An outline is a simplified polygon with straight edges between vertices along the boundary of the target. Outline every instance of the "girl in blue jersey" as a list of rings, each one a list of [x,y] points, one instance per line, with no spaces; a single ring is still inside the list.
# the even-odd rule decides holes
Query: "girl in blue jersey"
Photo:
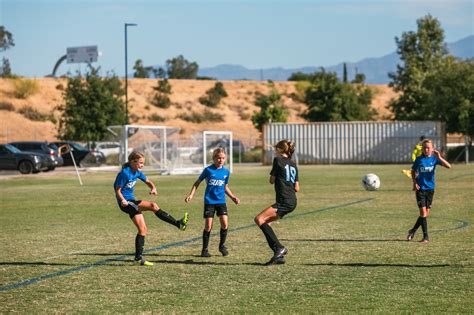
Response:
[[[142,255],[145,241],[145,237],[147,233],[147,227],[143,216],[142,211],[153,211],[158,218],[166,222],[175,226],[183,231],[186,229],[188,218],[187,212],[181,220],[176,220],[162,209],[156,203],[136,199],[134,195],[135,184],[138,178],[150,188],[150,195],[157,195],[156,187],[153,182],[144,175],[141,171],[145,162],[144,154],[134,151],[128,157],[128,162],[123,165],[122,169],[117,175],[114,184],[114,188],[118,204],[120,208],[123,212],[127,213],[138,230],[135,241],[135,256],[134,263],[146,266],[151,266],[154,264],[143,259]]]
[[[408,231],[407,241],[411,241],[420,225],[421,225],[423,233],[422,243],[428,243],[429,241],[427,222],[427,218],[429,214],[433,198],[435,186],[435,169],[437,164],[447,168],[451,168],[450,163],[445,160],[438,151],[434,149],[432,141],[430,139],[426,139],[421,142],[422,148],[422,154],[416,158],[413,164],[412,169],[413,190],[416,191],[416,198],[420,214],[413,228]]]
[[[228,184],[230,172],[224,166],[226,156],[224,148],[218,148],[213,151],[213,164],[205,168],[193,185],[191,191],[185,199],[186,203],[190,202],[201,182],[205,179],[207,184],[204,199],[204,213],[205,225],[203,233],[203,244],[201,257],[210,257],[208,249],[209,241],[213,223],[214,214],[216,213],[219,218],[221,227],[220,234],[219,251],[224,256],[228,256],[228,251],[225,245],[228,227],[228,217],[225,194],[227,194],[235,204],[240,204],[239,200],[231,191]]]
[[[275,145],[275,156],[270,174],[269,182],[274,186],[276,194],[276,203],[268,207],[255,217],[254,221],[261,229],[267,241],[270,248],[274,254],[272,258],[265,265],[281,264],[285,263],[284,256],[289,251],[279,241],[270,224],[272,222],[282,218],[293,211],[296,207],[297,203],[296,194],[299,190],[298,169],[296,163],[291,160],[293,154],[295,150],[295,144],[289,140],[282,140]]]

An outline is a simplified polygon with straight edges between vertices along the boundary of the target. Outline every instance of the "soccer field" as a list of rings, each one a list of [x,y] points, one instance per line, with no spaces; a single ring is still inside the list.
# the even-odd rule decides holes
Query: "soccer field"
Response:
[[[414,194],[411,190],[411,180],[400,172],[408,165],[338,165],[334,166],[300,166],[300,189],[297,210],[272,226],[282,242],[289,250],[285,265],[262,266],[272,255],[260,230],[253,223],[254,216],[275,201],[273,185],[267,184],[270,167],[254,166],[236,166],[230,180],[230,189],[242,200],[238,207],[229,201],[229,232],[227,243],[230,255],[224,258],[218,253],[219,223],[216,219],[210,242],[210,258],[199,258],[204,221],[202,217],[205,182],[200,186],[191,205],[185,205],[184,199],[197,176],[160,176],[144,171],[157,184],[158,196],[149,197],[146,185],[137,182],[136,196],[141,199],[155,201],[164,209],[178,219],[186,209],[191,214],[188,229],[183,232],[159,220],[150,212],[145,213],[148,230],[144,256],[155,265],[151,267],[132,266],[136,229],[128,217],[118,209],[112,186],[116,173],[83,173],[84,186],[80,187],[74,174],[55,173],[6,179],[0,179],[0,313],[90,313],[117,312],[146,313],[287,313],[382,312],[471,313],[474,308],[474,249],[473,216],[474,165],[454,165],[451,170],[438,167],[436,175],[437,188],[428,222],[431,242],[420,245],[421,228],[412,242],[406,242],[406,233],[413,225],[418,215]],[[365,173],[376,173],[383,184],[378,192],[366,192],[359,182]]]

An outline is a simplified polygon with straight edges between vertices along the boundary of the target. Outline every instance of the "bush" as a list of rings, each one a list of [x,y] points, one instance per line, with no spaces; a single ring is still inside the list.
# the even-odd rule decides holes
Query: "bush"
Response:
[[[162,122],[166,119],[161,116],[155,113],[154,113],[147,117],[149,118],[146,118],[150,121],[158,122]]]
[[[202,114],[201,114],[194,112],[189,113],[191,114],[183,113],[177,116],[177,118],[190,122],[196,123],[200,123],[208,121],[213,122],[220,122],[224,121],[224,116],[218,113],[214,113],[211,111],[207,109],[206,108]]]
[[[152,104],[160,108],[169,108],[171,104],[171,101],[167,94],[162,94],[156,93],[158,94],[155,94],[152,100]]]
[[[206,95],[203,96],[199,98],[199,102],[204,105],[210,107],[217,107],[220,102],[222,98],[227,97],[228,95],[224,88],[223,84],[221,82],[217,82],[214,87],[206,91]]]
[[[15,109],[13,105],[13,104],[10,103],[5,101],[1,101],[0,104],[0,110],[9,111],[14,111]]]
[[[22,79],[21,78],[13,80],[14,87],[14,91],[13,93],[15,97],[21,99],[25,99],[30,96],[36,94],[39,90],[39,86],[37,82],[37,81],[29,79]]]
[[[262,148],[260,147],[256,147],[249,151],[242,152],[241,157],[241,162],[244,163],[257,163],[262,161]],[[234,150],[234,162],[238,162],[238,154],[239,153]]]
[[[27,105],[18,110],[18,113],[22,114],[24,117],[30,120],[35,121],[44,121],[51,120],[52,115],[48,115],[41,113],[32,107]]]

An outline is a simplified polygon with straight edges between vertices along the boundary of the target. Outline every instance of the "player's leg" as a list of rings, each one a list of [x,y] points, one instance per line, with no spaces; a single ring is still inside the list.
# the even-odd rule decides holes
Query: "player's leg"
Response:
[[[268,223],[272,222],[278,219],[277,213],[277,209],[270,206],[257,215],[254,220],[255,222],[260,228],[265,236],[269,246],[274,252],[279,248],[283,247],[279,241],[272,228]]]
[[[145,239],[145,237],[147,233],[147,227],[143,216],[140,212],[139,214],[135,214],[131,219],[137,228],[138,230],[135,241],[135,256],[134,260],[135,264],[138,264],[146,266],[151,266],[154,264],[143,259],[143,254]]]
[[[413,239],[418,228],[422,225],[423,219],[423,210],[422,210],[424,202],[424,195],[423,191],[416,191],[416,198],[417,204],[419,208],[419,216],[413,227],[408,231],[407,240],[410,241]]]
[[[423,239],[420,241],[423,243],[427,243],[429,242],[428,229],[427,218],[429,214],[433,198],[434,192],[435,191],[425,191],[425,197],[423,206],[422,211],[422,215],[423,219],[421,224],[423,233]]]
[[[227,236],[228,226],[228,215],[226,214],[223,214],[219,215],[220,226],[221,226],[220,230],[220,234],[219,251],[223,256],[227,256],[228,254],[228,250],[225,244]]]
[[[212,229],[213,223],[213,217],[205,217],[205,224],[202,237],[203,243],[201,254],[201,257],[211,257],[208,250],[209,245],[210,235]]]
[[[142,201],[139,205],[139,209],[142,211],[153,211],[156,216],[163,221],[170,224],[175,226],[180,229],[184,231],[186,227],[188,220],[188,214],[186,211],[183,218],[179,220],[177,220],[172,216],[164,210],[161,208],[155,203],[154,202]]]

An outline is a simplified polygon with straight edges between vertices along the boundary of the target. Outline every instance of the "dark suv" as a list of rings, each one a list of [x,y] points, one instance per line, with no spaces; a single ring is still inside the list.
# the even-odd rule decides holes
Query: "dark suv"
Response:
[[[0,144],[0,170],[19,170],[22,174],[37,173],[41,171],[47,170],[48,166],[48,156],[45,154],[33,152],[27,152],[21,151],[15,147],[11,145],[7,144]]]
[[[99,165],[105,163],[106,159],[102,152],[89,150],[81,145],[75,142],[69,141],[59,141],[57,142],[53,142],[61,151],[64,161],[64,165],[73,165],[73,158],[77,165],[82,167],[87,166],[92,166]]]
[[[58,147],[54,143],[46,142],[24,141],[26,142],[13,142],[9,143],[17,148],[22,151],[34,152],[43,153],[49,156],[48,161],[49,159],[48,170],[54,170],[58,166],[62,166],[64,163],[63,159],[58,152]]]

